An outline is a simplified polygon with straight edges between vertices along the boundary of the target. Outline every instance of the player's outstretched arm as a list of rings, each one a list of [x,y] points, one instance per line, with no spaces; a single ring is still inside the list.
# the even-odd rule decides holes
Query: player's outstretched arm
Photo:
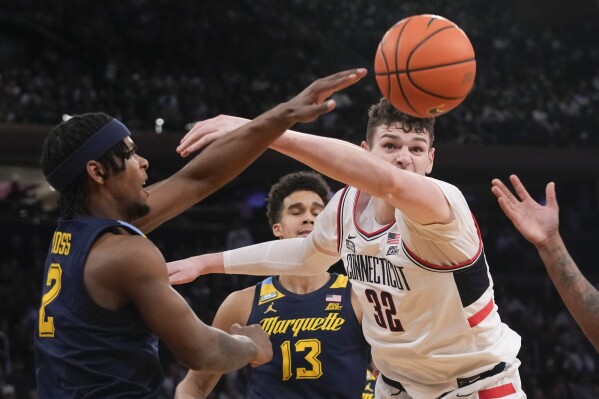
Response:
[[[292,99],[278,105],[227,135],[218,138],[184,167],[171,177],[148,188],[150,195],[148,200],[151,210],[148,215],[135,221],[136,225],[146,232],[150,231],[165,221],[177,215],[215,191],[231,180],[263,153],[272,141],[297,122],[310,122],[335,108],[335,101],[328,99],[332,94],[357,82],[365,76],[366,69],[353,69],[334,74],[317,80]]]
[[[390,204],[399,209],[412,220],[421,224],[442,223],[449,223],[453,218],[453,214],[440,187],[425,176],[400,169],[388,162],[372,154],[365,149],[346,141],[291,131],[287,132],[272,144],[271,148],[295,159],[309,166],[319,172],[331,178],[360,189],[370,194],[383,199]]]
[[[111,292],[115,298],[120,298],[122,305],[134,304],[147,326],[166,344],[177,359],[191,369],[222,373],[238,369],[248,364],[263,364],[272,358],[272,348],[267,334],[258,327],[246,327],[236,330],[233,335],[209,326],[200,321],[187,303],[169,284],[166,266],[164,259],[156,247],[148,240],[140,236],[130,237],[117,236],[109,242],[101,242],[105,246],[100,266],[86,272],[86,285],[93,281],[94,291],[105,297],[107,292]]]
[[[439,187],[422,176],[413,173],[402,171],[379,159],[356,145],[340,140],[328,138],[288,130],[271,144],[271,148],[291,157],[334,179],[359,188],[373,195],[383,198],[396,207],[400,209],[413,220],[422,223],[445,223],[451,220],[452,215],[444,196]],[[208,144],[217,138],[227,134],[232,130],[247,123],[247,119],[226,115],[221,115],[201,122],[183,138],[177,150],[182,156],[186,156]]]
[[[252,286],[243,290],[231,293],[220,306],[214,318],[212,326],[221,330],[234,333],[238,330],[247,327],[242,327],[247,321],[251,311],[255,287]],[[213,373],[202,371],[190,370],[177,387],[175,395],[175,399],[202,399],[207,397],[212,391],[221,377],[223,373]],[[260,329],[260,325],[254,325],[250,328],[256,328]]]
[[[492,179],[492,192],[497,198],[500,206],[503,211],[522,235],[536,247],[551,279],[567,307],[597,351],[599,351],[599,293],[582,274],[570,255],[559,233],[559,209],[555,192],[555,185],[552,181],[546,188],[546,205],[539,204],[532,198],[520,180],[516,175],[511,175],[510,180],[516,192],[516,197],[500,179]]]
[[[339,256],[326,253],[317,248],[310,236],[306,238],[293,238],[282,240],[274,240],[219,253],[206,254],[167,263],[170,283],[174,285],[190,282],[201,275],[216,273],[262,275],[315,275],[327,270],[332,265],[339,260]]]

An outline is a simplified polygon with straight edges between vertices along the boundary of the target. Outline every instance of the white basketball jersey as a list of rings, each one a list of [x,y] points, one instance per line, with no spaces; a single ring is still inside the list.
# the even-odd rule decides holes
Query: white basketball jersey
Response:
[[[431,179],[443,190],[456,219],[447,225],[420,225],[406,218],[400,211],[396,210],[394,223],[384,226],[376,225],[371,196],[352,187],[346,188],[337,193],[317,220],[315,230],[312,235],[315,244],[323,250],[338,253],[342,257],[346,271],[359,298],[363,309],[363,331],[372,348],[373,361],[384,376],[400,382],[412,397],[434,398],[457,387],[456,379],[480,373],[503,361],[510,363],[515,359],[520,348],[520,336],[501,322],[494,299],[493,286],[477,225],[462,194],[456,187],[442,181]]]

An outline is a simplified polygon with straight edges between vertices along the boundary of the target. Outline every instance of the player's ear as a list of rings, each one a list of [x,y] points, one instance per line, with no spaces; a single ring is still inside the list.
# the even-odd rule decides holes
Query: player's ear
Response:
[[[429,164],[426,170],[426,175],[430,174],[432,172],[434,159],[435,149],[436,148],[431,148],[428,153]]]
[[[367,150],[368,151],[370,151],[370,148],[367,142],[366,141],[362,141],[360,145],[360,147]]]
[[[278,238],[282,238],[283,233],[282,231],[282,227],[280,223],[277,223],[272,226],[273,235]]]
[[[100,162],[94,160],[90,160],[86,166],[86,170],[91,179],[97,183],[101,185],[106,181],[107,173],[104,167]]]

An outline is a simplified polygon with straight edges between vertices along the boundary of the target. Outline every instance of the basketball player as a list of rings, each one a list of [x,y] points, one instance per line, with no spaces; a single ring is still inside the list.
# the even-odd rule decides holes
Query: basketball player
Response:
[[[587,337],[599,353],[599,291],[584,277],[566,249],[559,232],[559,210],[553,181],[546,186],[546,206],[539,204],[531,197],[525,187],[516,175],[511,175],[510,180],[518,197],[513,195],[500,179],[492,179],[492,192],[496,195],[501,208],[521,234],[536,247],[545,265],[550,277],[567,307]]]
[[[350,185],[337,193],[317,219],[313,233],[309,237],[260,244],[218,254],[208,254],[197,258],[193,270],[170,270],[172,282],[186,281],[198,274],[216,272],[258,274],[316,274],[341,258],[362,307],[364,334],[372,348],[372,357],[380,372],[376,387],[376,397],[381,399],[400,398],[426,399],[437,398],[525,398],[518,374],[520,337],[500,320],[479,230],[463,195],[455,186],[426,176],[432,171],[434,157],[433,136],[434,119],[418,119],[401,114],[384,99],[370,108],[366,137],[361,148],[339,140],[291,132],[284,133],[271,147],[302,162],[324,174]],[[186,144],[178,151],[185,152]]]
[[[361,310],[357,299],[346,276],[324,272],[313,276],[291,276],[269,277],[255,286],[231,293],[220,307],[212,325],[227,332],[232,324],[244,325],[258,323],[269,333],[273,349],[273,359],[264,365],[248,370],[247,398],[342,398],[353,399],[360,398],[366,383],[366,374],[369,357],[369,349],[361,330]],[[312,172],[297,172],[286,175],[273,185],[268,195],[267,215],[274,235],[280,239],[305,237],[314,229],[314,221],[330,198],[330,188],[321,176]],[[175,399],[191,399],[206,398],[217,383],[222,374],[191,370],[177,388]]]
[[[148,162],[138,154],[128,130],[122,123],[102,113],[84,114],[64,122],[51,131],[43,146],[41,165],[47,180],[60,194],[61,217],[47,256],[35,343],[39,398],[152,398],[158,395],[163,378],[159,363],[156,335],[164,341],[178,360],[194,369],[224,372],[237,369],[248,364],[256,366],[271,360],[272,350],[268,336],[257,326],[231,326],[230,335],[202,323],[180,295],[170,287],[165,261],[161,253],[143,234],[197,202],[234,177],[263,151],[270,142],[293,123],[312,120],[335,107],[334,102],[326,100],[332,93],[357,81],[366,74],[363,69],[338,73],[316,81],[296,97],[258,117],[249,127],[218,140],[173,176],[145,190]]]

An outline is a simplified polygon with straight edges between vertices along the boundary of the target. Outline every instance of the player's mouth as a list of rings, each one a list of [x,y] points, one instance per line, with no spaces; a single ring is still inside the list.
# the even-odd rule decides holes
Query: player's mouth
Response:
[[[304,237],[306,237],[311,233],[313,229],[308,229],[306,230],[301,230],[298,234],[298,236],[306,238]]]

